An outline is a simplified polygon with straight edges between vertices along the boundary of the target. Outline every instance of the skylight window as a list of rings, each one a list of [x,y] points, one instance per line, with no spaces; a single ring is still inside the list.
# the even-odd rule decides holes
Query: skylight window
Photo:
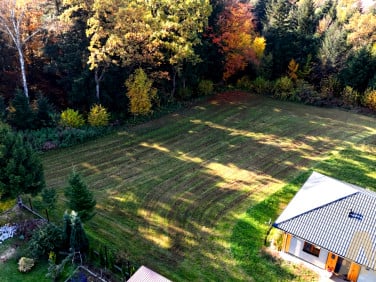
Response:
[[[361,221],[363,217],[363,215],[359,213],[353,212],[351,209],[348,215],[349,218],[353,218],[358,220]]]

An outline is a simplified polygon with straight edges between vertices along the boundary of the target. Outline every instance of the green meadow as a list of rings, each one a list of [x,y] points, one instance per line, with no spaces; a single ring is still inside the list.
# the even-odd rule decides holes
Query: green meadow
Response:
[[[109,246],[136,263],[145,265],[174,281],[307,281],[316,279],[314,275],[296,266],[285,263],[271,256],[262,248],[271,223],[313,170],[368,188],[375,189],[376,171],[376,119],[344,110],[320,108],[273,100],[268,98],[239,92],[221,94],[209,100],[138,126],[124,128],[110,135],[75,147],[48,152],[42,155],[47,186],[57,189],[59,197],[55,220],[60,220],[67,205],[63,192],[73,166],[81,174],[97,199],[96,216],[84,225],[93,242],[100,242]]]

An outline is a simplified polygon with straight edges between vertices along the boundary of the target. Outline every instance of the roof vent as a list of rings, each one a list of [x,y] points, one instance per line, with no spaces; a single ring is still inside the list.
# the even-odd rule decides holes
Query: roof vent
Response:
[[[348,215],[349,218],[353,218],[358,220],[361,221],[363,217],[363,215],[359,213],[356,213],[351,210],[350,211]]]

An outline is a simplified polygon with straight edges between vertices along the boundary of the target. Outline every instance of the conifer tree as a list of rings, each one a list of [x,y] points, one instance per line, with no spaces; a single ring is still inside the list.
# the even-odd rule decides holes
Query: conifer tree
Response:
[[[69,213],[65,212],[63,218],[64,222],[63,231],[63,247],[73,252],[84,252],[88,250],[89,243],[80,218],[75,210]]]
[[[34,152],[29,144],[23,141],[21,135],[12,132],[8,126],[0,122],[0,199],[15,198],[24,193],[35,195],[43,189],[45,185],[43,167],[38,155]]]
[[[65,190],[65,194],[69,201],[68,204],[69,209],[73,210],[77,212],[82,221],[86,221],[90,219],[95,215],[94,208],[96,204],[96,201],[92,193],[88,188],[84,181],[82,179],[80,174],[73,169],[69,177],[69,186]]]
[[[10,124],[18,129],[33,129],[34,125],[34,114],[31,108],[29,103],[29,99],[23,94],[22,90],[18,89],[16,92],[15,96],[11,102],[8,119]]]
[[[72,211],[70,216],[71,222],[70,246],[70,247],[73,252],[84,252],[88,250],[89,243],[85,232],[82,225],[80,217],[78,216],[76,212]]]

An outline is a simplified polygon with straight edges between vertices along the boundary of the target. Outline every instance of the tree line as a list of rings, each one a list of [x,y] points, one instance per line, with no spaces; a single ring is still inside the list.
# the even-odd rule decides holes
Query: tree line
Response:
[[[2,110],[1,118],[17,128],[17,122],[12,122],[12,118],[23,113],[17,106],[23,103],[25,112],[29,104],[28,118],[34,111],[34,119],[29,125],[39,128],[50,124],[34,125],[42,120],[35,115],[62,111],[69,109],[88,115],[93,105],[100,105],[117,117],[125,117],[131,114],[147,114],[154,108],[172,101],[183,100],[211,93],[216,85],[235,85],[258,93],[269,94],[281,99],[301,101],[305,103],[351,106],[364,106],[372,110],[376,110],[376,7],[359,0],[265,0],[196,0],[143,0],[54,0],[2,0],[0,6],[0,106]],[[17,93],[25,97],[25,102],[20,98],[15,99]]]

